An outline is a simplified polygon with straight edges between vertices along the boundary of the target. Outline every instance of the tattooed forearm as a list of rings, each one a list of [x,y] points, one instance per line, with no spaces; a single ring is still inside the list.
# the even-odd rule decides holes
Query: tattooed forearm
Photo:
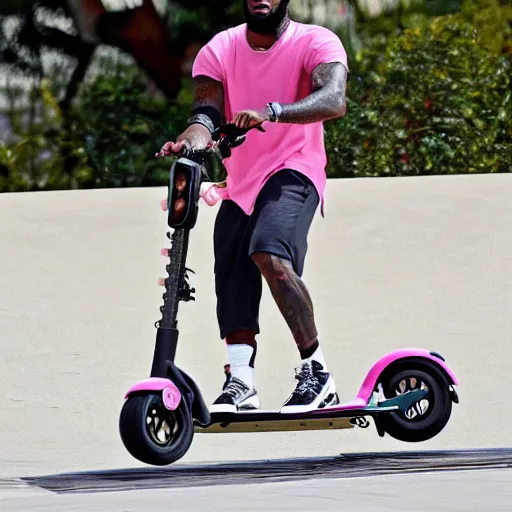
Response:
[[[216,108],[224,117],[224,89],[222,83],[205,76],[199,76],[194,79],[194,108],[202,106],[210,106]]]
[[[293,269],[291,262],[266,253],[254,253],[253,259],[268,283],[269,287],[279,309],[292,333],[299,350],[304,351],[311,347],[317,340],[317,331],[314,318],[313,305],[308,291],[303,282]]]
[[[312,73],[312,94],[301,100],[292,104],[282,105],[283,111],[278,122],[286,123],[301,124],[305,124],[343,117],[346,111],[346,94],[347,70],[341,63],[320,64]]]

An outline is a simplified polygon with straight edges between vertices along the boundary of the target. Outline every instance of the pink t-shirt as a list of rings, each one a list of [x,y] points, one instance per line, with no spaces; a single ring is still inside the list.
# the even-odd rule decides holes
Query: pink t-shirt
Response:
[[[199,51],[193,66],[193,76],[204,75],[223,83],[225,94],[225,115],[229,122],[240,111],[249,109],[264,110],[268,102],[293,103],[311,94],[311,75],[316,66],[322,63],[340,62],[348,69],[346,52],[339,38],[332,32],[324,27],[303,24],[292,21],[280,39],[268,51],[254,51],[247,42],[245,24],[229,29],[218,34]],[[270,176],[282,169],[291,168],[304,174],[313,182],[321,199],[322,215],[326,180],[325,170],[327,159],[324,144],[323,123],[295,124],[264,122],[265,133],[254,130],[250,131],[244,144],[232,150],[232,156],[224,161],[227,172],[227,191],[229,196],[248,216],[252,213],[259,192]]]

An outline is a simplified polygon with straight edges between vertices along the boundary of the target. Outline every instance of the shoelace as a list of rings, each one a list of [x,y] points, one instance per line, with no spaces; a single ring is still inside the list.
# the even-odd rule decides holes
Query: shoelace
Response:
[[[244,383],[235,377],[231,377],[231,378],[224,390],[224,394],[226,394],[233,397],[239,394],[245,393],[248,388]]]
[[[314,374],[311,365],[305,363],[303,366],[296,369],[295,379],[299,382],[296,388],[296,392],[301,394],[314,388],[318,382],[318,378]]]

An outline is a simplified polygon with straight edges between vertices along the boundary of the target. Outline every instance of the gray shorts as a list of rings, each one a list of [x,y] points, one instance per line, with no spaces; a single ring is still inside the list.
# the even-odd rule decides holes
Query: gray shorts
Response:
[[[315,187],[309,179],[297,171],[286,169],[273,175],[263,187],[256,202],[254,212],[249,216],[231,200],[223,200],[216,219],[214,231],[215,282],[217,301],[217,314],[221,338],[240,330],[253,330],[259,334],[259,308],[262,292],[262,275],[250,256],[256,252],[265,252],[291,261],[297,275],[302,276],[308,246],[307,239],[313,218],[319,204],[319,197]]]

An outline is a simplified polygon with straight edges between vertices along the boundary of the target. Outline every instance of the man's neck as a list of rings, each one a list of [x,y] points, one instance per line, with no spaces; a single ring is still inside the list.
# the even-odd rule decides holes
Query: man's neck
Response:
[[[246,34],[247,40],[251,47],[257,50],[261,50],[261,51],[270,49],[282,36],[286,30],[290,22],[290,19],[287,15],[273,34],[259,34],[252,31],[248,28]]]

